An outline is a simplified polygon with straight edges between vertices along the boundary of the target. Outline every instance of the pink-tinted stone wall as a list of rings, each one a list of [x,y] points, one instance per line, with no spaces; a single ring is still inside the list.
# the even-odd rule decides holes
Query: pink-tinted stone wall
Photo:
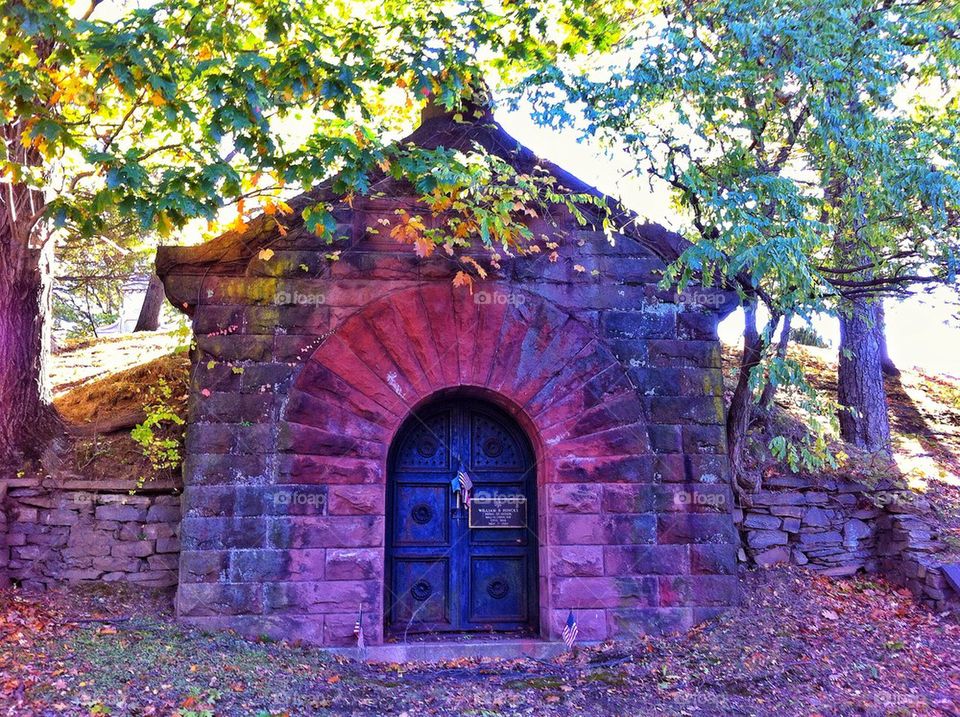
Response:
[[[193,357],[193,390],[185,465],[178,610],[185,622],[339,645],[351,644],[358,605],[364,604],[370,644],[383,640],[386,460],[391,441],[409,411],[436,396],[458,392],[491,400],[515,416],[532,441],[538,460],[540,634],[555,640],[570,609],[576,611],[583,640],[680,630],[737,602],[735,569],[737,542],[725,455],[717,320],[729,307],[729,295],[697,288],[679,296],[656,287],[663,261],[634,239],[621,237],[613,246],[599,233],[567,225],[537,227],[562,245],[556,262],[544,254],[509,259],[470,292],[452,287],[457,261],[437,255],[424,259],[386,237],[396,217],[394,200],[356,201],[353,208],[337,207],[340,260],[327,259],[331,247],[299,226],[270,242],[269,259],[260,253],[207,267],[186,264],[165,273],[168,297],[192,312],[197,344]]]
[[[0,587],[12,583],[28,590],[42,590],[61,583],[110,582],[129,582],[148,587],[170,587],[177,584],[179,543],[180,499],[171,489],[145,490],[133,495],[127,489],[105,489],[76,480],[66,488],[19,481],[14,485],[0,490],[0,529],[0,563]]]

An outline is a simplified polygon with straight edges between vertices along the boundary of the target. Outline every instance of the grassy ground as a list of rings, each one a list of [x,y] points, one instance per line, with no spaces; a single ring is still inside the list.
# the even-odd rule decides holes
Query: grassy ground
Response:
[[[743,574],[744,606],[685,635],[586,649],[553,660],[461,661],[436,665],[371,665],[330,657],[317,648],[281,643],[251,643],[229,633],[209,634],[175,625],[170,616],[170,595],[138,592],[110,592],[111,588],[27,598],[10,592],[0,593],[0,714],[20,715],[237,715],[473,715],[479,717],[515,715],[745,715],[845,717],[851,715],[960,715],[960,627],[916,607],[908,595],[869,580],[831,581],[795,568]]]
[[[70,342],[60,348],[51,360],[51,378],[54,389],[54,403],[73,436],[64,467],[69,471],[91,479],[125,479],[146,483],[152,480],[179,480],[175,470],[155,470],[142,448],[130,438],[130,428],[144,419],[143,407],[162,399],[181,416],[186,415],[189,362],[186,352],[179,350],[180,339],[170,333],[150,332],[118,337]],[[167,430],[174,437],[182,434],[182,429],[171,425]],[[169,389],[169,396],[161,396],[157,389],[161,384]],[[119,421],[120,425],[105,429],[103,424]]]

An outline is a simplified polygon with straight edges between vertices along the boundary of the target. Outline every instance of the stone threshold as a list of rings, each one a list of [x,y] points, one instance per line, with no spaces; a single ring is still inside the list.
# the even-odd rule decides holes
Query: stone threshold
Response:
[[[562,641],[528,640],[465,641],[448,641],[391,643],[369,646],[362,650],[355,647],[324,648],[328,653],[356,660],[373,663],[438,662],[460,659],[497,659],[504,660],[524,658],[549,659],[562,654],[568,649]],[[588,646],[595,643],[578,642],[577,646]]]

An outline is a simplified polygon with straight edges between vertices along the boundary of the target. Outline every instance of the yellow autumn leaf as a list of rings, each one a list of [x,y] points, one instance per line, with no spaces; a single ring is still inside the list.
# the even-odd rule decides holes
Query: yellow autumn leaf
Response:
[[[275,252],[270,248],[266,248],[259,251],[258,258],[263,261],[268,261],[274,256]]]
[[[150,102],[156,107],[161,107],[165,105],[166,101],[164,97],[158,91],[154,91],[150,97]]]
[[[581,273],[586,271],[585,267],[583,265],[577,264],[573,267],[576,272]]]
[[[173,229],[173,223],[166,213],[160,213],[158,216],[158,230],[161,236],[166,237]]]

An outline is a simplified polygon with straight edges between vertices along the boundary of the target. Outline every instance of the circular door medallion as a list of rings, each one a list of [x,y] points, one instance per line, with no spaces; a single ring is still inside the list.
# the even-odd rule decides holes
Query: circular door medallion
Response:
[[[417,601],[422,602],[428,599],[432,593],[432,585],[426,580],[418,580],[410,589],[411,596]]]
[[[430,522],[433,517],[433,512],[430,506],[424,502],[419,504],[415,505],[411,512],[412,517],[415,522],[422,525]]]
[[[428,435],[420,438],[417,444],[417,451],[423,458],[430,458],[436,454],[438,447],[438,443],[436,439]]]
[[[495,579],[488,584],[487,589],[488,594],[493,598],[498,600],[506,597],[509,591],[509,585],[505,580],[499,579]]]
[[[482,444],[482,449],[485,455],[492,458],[496,458],[502,454],[504,449],[502,441],[496,437],[487,437]]]

